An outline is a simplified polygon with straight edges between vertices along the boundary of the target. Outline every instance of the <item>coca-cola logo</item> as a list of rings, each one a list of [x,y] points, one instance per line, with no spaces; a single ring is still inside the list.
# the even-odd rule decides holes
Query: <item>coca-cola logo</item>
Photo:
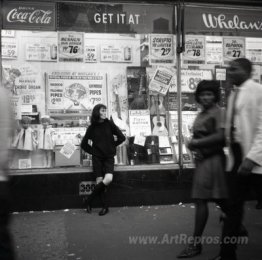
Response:
[[[49,10],[36,9],[34,10],[20,10],[17,8],[13,8],[15,9],[10,10],[7,15],[6,17],[7,21],[11,23],[18,22],[22,23],[39,24],[46,25],[51,24],[52,20],[52,15],[53,11]]]
[[[238,15],[234,15],[231,19],[229,18],[224,14],[220,14],[216,16],[211,14],[202,14],[202,18],[204,23],[207,28],[215,29],[217,28],[221,29],[225,29],[236,30],[236,29],[241,30],[262,30],[262,22],[260,21],[249,21],[241,20]]]

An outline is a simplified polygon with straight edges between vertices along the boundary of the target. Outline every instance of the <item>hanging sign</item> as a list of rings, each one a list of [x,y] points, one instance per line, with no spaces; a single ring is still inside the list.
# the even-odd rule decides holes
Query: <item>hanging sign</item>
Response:
[[[157,68],[149,84],[149,90],[153,92],[157,92],[159,94],[166,95],[167,92],[171,84],[173,75],[174,75],[174,71],[170,68],[161,66]]]
[[[55,31],[55,3],[46,3],[48,2],[43,3],[31,2],[32,3],[26,2],[19,2],[5,1],[3,5],[3,29],[13,29],[17,30],[19,29],[26,30],[30,29],[32,30],[36,30]]]
[[[224,63],[227,63],[232,60],[238,58],[244,57],[245,55],[245,39],[243,38],[228,37],[224,37],[223,40],[223,49]]]
[[[83,62],[84,58],[84,34],[79,32],[59,32],[58,35],[58,45],[59,61],[62,62]]]
[[[173,35],[167,34],[152,34],[150,35],[149,54],[149,64],[152,65],[158,65],[162,64],[167,65],[173,65],[175,60],[175,56],[174,39]]]
[[[186,35],[185,50],[185,51],[183,54],[183,63],[186,64],[204,64],[205,62],[205,37],[201,36],[194,36]]]

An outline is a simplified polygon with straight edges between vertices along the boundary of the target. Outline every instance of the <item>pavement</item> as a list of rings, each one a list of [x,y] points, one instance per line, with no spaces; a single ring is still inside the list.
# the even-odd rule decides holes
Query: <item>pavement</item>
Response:
[[[85,213],[84,209],[68,209],[53,211],[16,212],[12,213],[11,230],[16,252],[17,260],[148,260],[174,260],[184,247],[186,241],[193,231],[195,209],[193,204],[184,204],[180,203],[175,205],[169,205],[110,208],[109,214],[102,216],[98,216],[99,208],[94,208],[92,214]],[[255,210],[255,201],[251,201],[246,204],[245,218],[244,223],[249,232],[249,241],[238,247],[238,260],[262,260],[262,210]],[[202,254],[191,259],[198,260],[206,260],[217,255],[219,248],[219,238],[222,226],[219,222],[220,209],[212,202],[209,206],[209,218],[204,234],[205,240]]]

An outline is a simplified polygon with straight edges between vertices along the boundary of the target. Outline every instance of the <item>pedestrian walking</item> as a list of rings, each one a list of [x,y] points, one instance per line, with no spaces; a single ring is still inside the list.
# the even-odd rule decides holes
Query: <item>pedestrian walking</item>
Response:
[[[238,237],[242,222],[244,210],[244,203],[248,191],[254,187],[254,183],[260,183],[259,179],[261,178],[262,170],[262,86],[251,79],[252,68],[252,64],[247,58],[239,58],[231,62],[227,71],[227,80],[235,87],[229,97],[227,110],[225,127],[226,141],[229,151],[227,169],[230,173],[229,176],[229,204],[224,221],[222,233],[222,238],[219,256],[212,259],[214,260],[237,260],[236,252]]]
[[[113,180],[114,164],[114,157],[116,154],[116,147],[125,141],[125,137],[119,128],[115,125],[113,121],[107,119],[106,112],[106,106],[102,104],[97,104],[93,109],[91,117],[91,125],[87,129],[84,137],[81,144],[81,148],[86,152],[92,155],[92,159],[93,171],[96,176],[96,185],[93,191],[88,197],[86,203],[86,209],[87,213],[91,213],[92,207],[92,202],[96,196],[100,196],[102,203],[102,208],[99,214],[101,216],[107,214],[109,210],[108,208],[108,204],[105,192],[106,189]]]
[[[12,132],[12,119],[10,105],[8,95],[3,87],[0,87],[0,260],[14,260],[15,258],[13,245],[11,235],[9,230],[10,214],[10,205],[9,188],[8,167],[9,155],[8,144],[8,140],[10,140]]]
[[[225,157],[223,149],[224,143],[224,120],[223,111],[218,105],[220,98],[219,82],[212,80],[203,80],[198,85],[195,94],[196,102],[201,105],[202,110],[201,111],[196,118],[193,125],[193,135],[191,140],[187,142],[187,146],[192,152],[194,156],[196,165],[193,182],[192,191],[192,197],[195,201],[196,210],[195,213],[195,224],[193,236],[193,239],[177,257],[178,258],[188,258],[193,257],[201,253],[202,249],[201,239],[208,217],[208,201],[214,201],[221,205],[224,204],[228,195],[227,190],[225,171]]]

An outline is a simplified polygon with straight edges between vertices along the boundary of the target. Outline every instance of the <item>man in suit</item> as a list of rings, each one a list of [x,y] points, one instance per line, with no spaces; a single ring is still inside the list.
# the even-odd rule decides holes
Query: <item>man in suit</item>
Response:
[[[227,80],[235,87],[229,97],[228,102],[225,131],[227,145],[229,150],[227,169],[229,172],[229,186],[230,196],[228,205],[225,210],[226,214],[223,227],[220,254],[213,260],[237,260],[236,250],[238,242],[239,233],[243,217],[244,209],[244,203],[247,193],[254,185],[261,176],[262,172],[262,86],[251,79],[252,68],[252,64],[247,58],[240,58],[231,62],[227,72]]]

